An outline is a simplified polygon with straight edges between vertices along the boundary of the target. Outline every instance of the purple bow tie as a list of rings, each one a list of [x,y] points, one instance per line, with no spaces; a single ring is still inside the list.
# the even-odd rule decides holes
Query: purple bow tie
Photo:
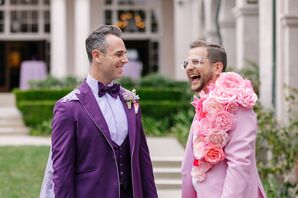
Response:
[[[101,97],[105,94],[108,93],[114,98],[117,98],[118,94],[119,96],[120,85],[116,83],[113,84],[113,86],[106,86],[103,84],[99,82],[98,83],[99,92],[98,90],[98,96]]]

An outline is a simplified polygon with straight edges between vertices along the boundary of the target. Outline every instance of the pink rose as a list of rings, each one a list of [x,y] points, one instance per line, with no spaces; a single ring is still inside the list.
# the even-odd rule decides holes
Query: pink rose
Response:
[[[208,112],[208,114],[214,114],[222,111],[223,109],[223,107],[221,103],[220,103],[215,99],[210,97],[208,98],[204,101],[203,102],[203,110],[204,112]]]
[[[220,161],[224,160],[225,158],[225,152],[224,154],[223,149],[215,146],[209,146],[205,148],[204,157],[204,159],[208,162],[212,164],[216,164]]]
[[[233,101],[231,102],[229,102],[229,103],[225,105],[224,109],[230,113],[235,114],[236,114],[237,110],[238,112],[239,107],[238,103]]]
[[[252,108],[255,104],[257,100],[257,96],[253,90],[254,89],[248,88],[244,88],[246,89],[241,89],[241,90],[238,95],[237,98],[237,102],[242,106],[246,108]]]
[[[196,119],[200,120],[206,116],[206,112],[203,111],[203,105],[202,107],[203,99],[200,99],[195,96],[194,95],[194,99],[193,102],[190,103],[194,106],[197,116],[196,114]]]
[[[236,97],[238,92],[238,89],[233,90],[233,89],[230,90],[223,87],[217,87],[217,88],[210,92],[210,97],[214,98],[215,99],[219,102],[223,104],[225,104],[231,102],[231,101],[235,100]]]
[[[217,132],[213,132],[208,134],[205,139],[207,144],[214,145],[218,147],[223,148],[227,143],[229,139],[229,135],[225,132],[223,131],[219,131]]]
[[[201,168],[196,166],[193,166],[192,169],[191,174],[194,179],[198,182],[200,182],[204,181],[206,176],[206,172]]]
[[[194,157],[197,159],[202,159],[203,157],[204,151],[204,147],[205,149],[204,143],[201,139],[197,137],[197,138],[194,139],[193,144],[193,149]]]
[[[221,112],[214,114],[213,113],[210,117],[208,116],[211,121],[209,130],[214,131],[222,131],[226,132],[230,130],[233,126],[234,122],[234,115],[226,111],[221,111]]]
[[[206,136],[209,132],[210,134],[211,129],[212,125],[211,127],[212,120],[212,118],[211,120],[208,116],[200,120],[199,126],[198,129],[198,134],[204,136]]]
[[[217,79],[215,83],[216,87],[220,87],[226,89],[239,89],[240,84],[243,82],[243,78],[238,74],[233,72],[223,72],[225,73],[221,73],[219,78]]]

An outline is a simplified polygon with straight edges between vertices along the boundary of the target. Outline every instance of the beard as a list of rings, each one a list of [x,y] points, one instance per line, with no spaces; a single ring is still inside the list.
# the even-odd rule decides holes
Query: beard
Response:
[[[208,73],[202,74],[199,80],[195,84],[191,84],[191,90],[196,93],[199,93],[200,92],[208,86],[208,85],[212,80],[214,75],[212,71],[210,70],[209,69]]]

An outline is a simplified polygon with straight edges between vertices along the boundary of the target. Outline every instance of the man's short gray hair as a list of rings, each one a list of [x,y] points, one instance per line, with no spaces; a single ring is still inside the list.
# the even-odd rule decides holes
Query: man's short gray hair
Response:
[[[121,38],[122,33],[121,29],[115,26],[111,25],[102,25],[99,27],[93,32],[89,35],[85,42],[86,50],[90,64],[92,61],[92,51],[96,49],[97,49],[103,53],[104,53],[105,55],[107,46],[106,41],[106,35],[111,34]]]

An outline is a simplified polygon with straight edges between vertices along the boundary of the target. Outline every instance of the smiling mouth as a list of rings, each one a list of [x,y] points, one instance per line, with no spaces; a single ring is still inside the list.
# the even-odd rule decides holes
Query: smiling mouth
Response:
[[[192,75],[190,76],[191,82],[195,82],[201,79],[201,75]]]

